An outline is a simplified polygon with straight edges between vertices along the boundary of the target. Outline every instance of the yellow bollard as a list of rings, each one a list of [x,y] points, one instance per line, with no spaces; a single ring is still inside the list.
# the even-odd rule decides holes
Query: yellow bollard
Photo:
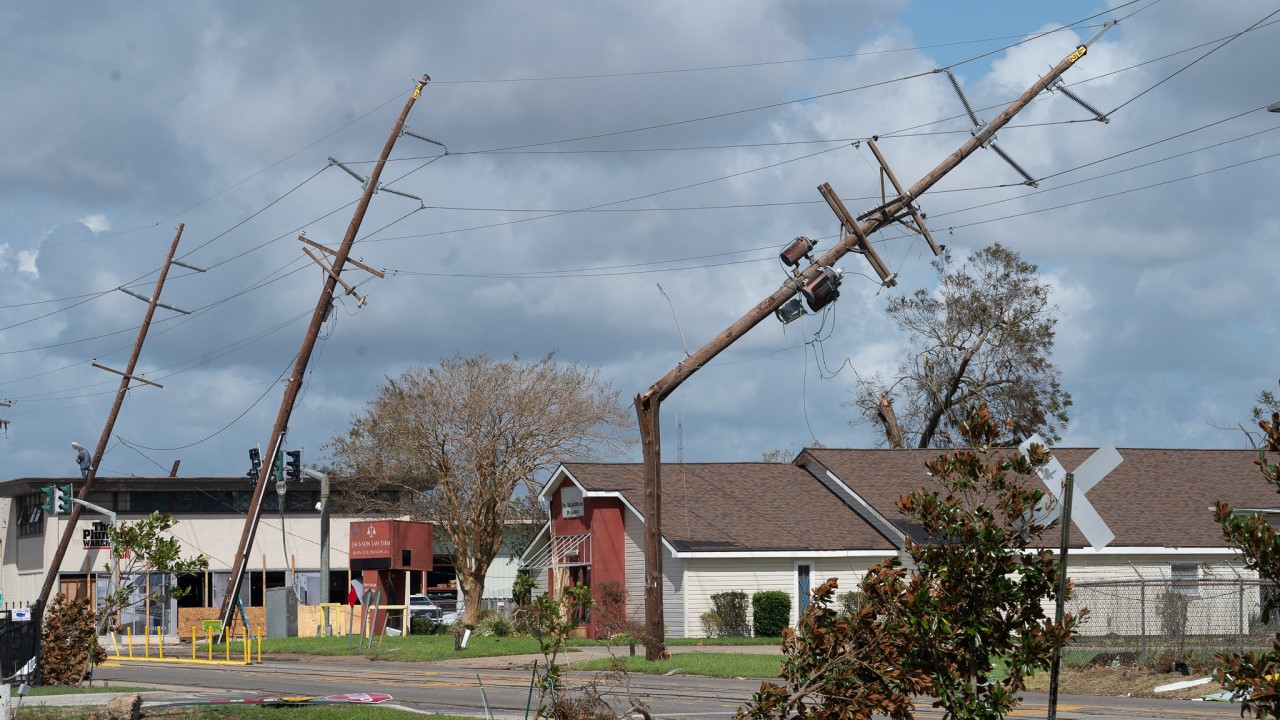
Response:
[[[257,636],[257,663],[262,665],[262,640],[264,632],[264,629],[261,625],[259,628],[259,632]]]
[[[197,628],[194,624],[192,627],[192,659],[193,661],[197,659],[197,653],[196,655],[197,647]]]
[[[212,628],[206,628],[207,642],[207,659],[212,662],[213,643]]]
[[[224,635],[225,646],[226,660],[228,663],[230,660],[230,647],[234,639],[234,631],[231,632]]]
[[[122,658],[118,643],[118,635],[115,630],[112,630],[111,637],[112,635],[112,641],[115,652],[115,658],[118,659]]]
[[[149,659],[150,645],[150,633],[151,627],[146,624],[144,631],[144,658]]]
[[[132,627],[130,626],[127,633],[128,640],[129,654],[129,658],[132,659],[134,655],[133,652],[133,640]]]
[[[164,660],[163,641],[163,635],[162,637],[163,627],[161,626],[157,626],[157,644],[159,656],[159,659]]]

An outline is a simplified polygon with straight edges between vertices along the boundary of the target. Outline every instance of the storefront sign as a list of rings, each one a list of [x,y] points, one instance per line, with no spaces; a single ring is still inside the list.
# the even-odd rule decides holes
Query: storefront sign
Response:
[[[573,518],[582,517],[584,513],[584,501],[581,489],[571,484],[565,484],[560,491],[561,511],[562,518]]]

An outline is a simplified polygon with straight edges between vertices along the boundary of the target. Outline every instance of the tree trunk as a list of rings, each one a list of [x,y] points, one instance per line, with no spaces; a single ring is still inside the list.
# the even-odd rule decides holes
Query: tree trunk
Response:
[[[481,609],[481,603],[483,596],[485,572],[476,573],[459,570],[458,576],[463,591],[464,613],[464,622],[470,624],[477,624],[477,617]]]
[[[880,398],[877,410],[877,416],[883,426],[890,449],[901,449],[905,446],[902,429],[896,417],[891,398],[886,393]]]

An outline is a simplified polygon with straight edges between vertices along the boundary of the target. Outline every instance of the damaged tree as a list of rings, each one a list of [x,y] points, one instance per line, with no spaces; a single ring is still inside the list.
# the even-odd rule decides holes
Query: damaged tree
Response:
[[[1067,423],[1071,397],[1059,386],[1059,371],[1050,360],[1055,338],[1056,307],[1049,303],[1051,287],[1037,276],[1037,266],[1026,262],[1015,252],[996,243],[971,255],[963,266],[949,267],[949,257],[934,262],[939,284],[935,293],[923,289],[890,300],[886,311],[898,327],[908,333],[911,341],[895,377],[888,381],[880,375],[861,381],[850,404],[861,411],[861,422],[871,422],[880,429],[889,448],[959,447],[958,427],[968,407],[984,404],[997,416],[1007,420],[1009,434],[1001,444],[1014,445],[1036,433],[1055,443]]]
[[[406,517],[433,521],[450,549],[464,597],[466,622],[475,622],[488,569],[502,547],[509,522],[526,518],[516,492],[521,486],[536,494],[538,477],[561,462],[590,460],[615,454],[627,446],[628,413],[618,401],[618,393],[599,380],[599,372],[576,365],[557,365],[550,355],[536,362],[496,361],[483,354],[467,358],[454,355],[433,368],[411,367],[396,378],[389,378],[345,433],[333,437],[328,446],[341,502],[371,516]]]

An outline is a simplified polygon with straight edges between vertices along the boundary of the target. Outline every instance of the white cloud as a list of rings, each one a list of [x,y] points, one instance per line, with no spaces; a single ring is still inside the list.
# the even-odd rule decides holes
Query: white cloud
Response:
[[[110,223],[105,214],[98,213],[86,216],[81,218],[79,222],[97,235],[98,234],[109,231],[111,228]]]

